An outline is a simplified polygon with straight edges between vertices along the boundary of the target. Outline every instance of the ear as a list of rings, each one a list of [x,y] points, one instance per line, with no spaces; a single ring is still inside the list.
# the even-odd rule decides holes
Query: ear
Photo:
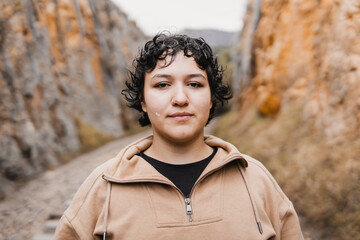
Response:
[[[139,95],[139,98],[141,102],[141,106],[143,111],[146,112],[147,112],[146,107],[145,101],[142,96],[143,95]]]
[[[212,109],[213,105],[213,96],[210,96],[210,104],[209,109]]]
[[[141,106],[143,111],[146,112],[147,112],[146,107],[146,105],[144,101],[141,101]]]

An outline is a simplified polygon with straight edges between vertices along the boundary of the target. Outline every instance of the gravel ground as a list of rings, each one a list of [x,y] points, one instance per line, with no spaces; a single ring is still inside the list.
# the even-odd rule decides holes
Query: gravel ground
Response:
[[[0,239],[13,240],[19,240],[30,239],[42,230],[46,220],[62,213],[80,185],[94,168],[117,154],[123,147],[139,138],[150,134],[150,130],[142,133],[120,139],[110,143],[92,152],[80,156],[53,171],[48,171],[40,177],[31,181],[15,193],[7,197],[4,201],[0,202]]]
[[[131,142],[142,137],[151,134],[149,130],[144,132],[117,140],[89,153],[80,156],[53,171],[48,171],[40,177],[28,183],[15,193],[7,197],[4,201],[0,202],[0,239],[9,240],[18,240],[31,239],[35,235],[41,232],[47,219],[60,217],[80,185],[95,167],[114,156],[125,146]],[[314,239],[314,229],[304,229],[305,240],[320,240],[316,236]],[[211,127],[214,123],[207,128],[206,132],[211,131]]]

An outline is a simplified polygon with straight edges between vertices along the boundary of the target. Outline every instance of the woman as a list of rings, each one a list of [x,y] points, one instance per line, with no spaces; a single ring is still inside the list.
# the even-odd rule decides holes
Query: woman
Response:
[[[123,93],[131,106],[142,113],[139,123],[143,126],[151,124],[153,135],[139,140],[123,149],[119,154],[94,170],[78,191],[71,204],[62,217],[56,232],[56,239],[223,239],[241,239],[246,240],[275,239],[292,240],[303,239],[297,215],[291,203],[270,174],[260,162],[239,152],[233,145],[213,136],[204,136],[204,127],[213,117],[216,106],[232,97],[230,88],[222,83],[222,69],[213,55],[210,47],[201,39],[196,39],[183,35],[173,35],[159,34],[147,42],[134,62],[134,69]]]

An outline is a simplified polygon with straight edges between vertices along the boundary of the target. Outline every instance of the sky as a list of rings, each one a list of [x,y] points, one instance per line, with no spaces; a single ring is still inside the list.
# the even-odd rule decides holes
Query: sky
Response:
[[[129,19],[134,20],[140,29],[150,36],[164,30],[168,30],[172,33],[177,33],[186,28],[198,29],[203,28],[209,28],[227,31],[239,31],[242,26],[242,20],[246,7],[247,0],[162,0],[111,0],[114,2],[128,15]]]

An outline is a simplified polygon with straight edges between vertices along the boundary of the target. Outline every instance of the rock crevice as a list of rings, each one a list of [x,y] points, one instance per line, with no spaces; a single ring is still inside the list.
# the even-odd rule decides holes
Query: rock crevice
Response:
[[[123,108],[124,104],[120,93],[127,75],[127,69],[140,44],[144,42],[145,36],[113,2],[106,0],[97,1],[91,0],[41,0],[37,1],[17,0],[13,1],[5,0],[0,3],[0,150],[0,193],[2,197],[19,183],[38,175],[45,170],[60,165],[59,155],[79,150],[83,144],[80,136],[80,126],[87,126],[100,135],[117,137],[122,135],[124,130],[123,125],[128,121],[133,121],[134,114]]]

